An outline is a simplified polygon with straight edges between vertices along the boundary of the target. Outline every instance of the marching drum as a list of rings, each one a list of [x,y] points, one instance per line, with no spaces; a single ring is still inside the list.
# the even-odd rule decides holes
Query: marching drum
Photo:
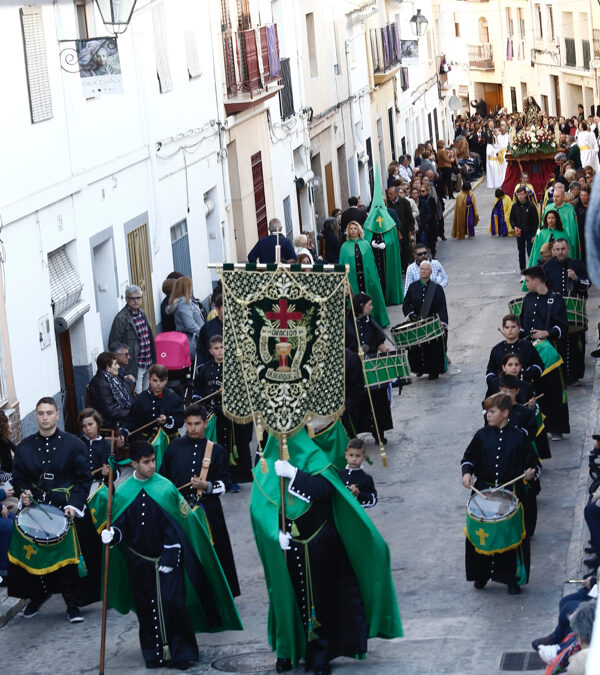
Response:
[[[567,307],[568,329],[569,334],[587,330],[588,326],[588,322],[586,310],[586,302],[585,298],[574,296],[563,296]]]
[[[63,540],[66,536],[70,527],[70,522],[61,509],[54,506],[45,504],[40,506],[34,505],[24,507],[17,515],[15,521],[16,526],[21,533],[38,544],[54,544]]]
[[[437,314],[425,319],[420,319],[416,321],[406,321],[391,328],[392,337],[395,343],[398,348],[407,348],[432,341],[441,337],[444,335],[443,327]]]
[[[522,311],[523,299],[522,297],[513,299],[508,302],[509,313],[519,317]]]
[[[504,489],[493,490],[489,488],[481,490],[482,495],[475,493],[469,498],[466,508],[466,521],[465,534],[478,553],[490,555],[513,549],[520,545],[525,536],[524,518],[522,505],[511,491]]]
[[[364,359],[365,385],[370,387],[384,384],[398,380],[410,380],[411,373],[406,350],[402,349],[399,350],[390,350],[387,353]]]

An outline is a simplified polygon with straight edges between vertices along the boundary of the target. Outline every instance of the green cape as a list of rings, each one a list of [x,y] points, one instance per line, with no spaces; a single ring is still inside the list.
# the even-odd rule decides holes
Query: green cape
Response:
[[[167,479],[157,473],[145,481],[137,480],[132,476],[119,485],[115,492],[112,511],[113,521],[117,520],[134,500],[142,489],[158,504],[166,517],[185,537],[195,556],[202,566],[211,587],[215,602],[222,621],[220,625],[212,625],[208,623],[199,595],[204,591],[193,587],[184,565],[184,572],[186,607],[191,619],[195,632],[212,632],[243,629],[232,595],[202,519],[192,510],[176,487]],[[135,608],[125,557],[126,542],[122,542],[111,549],[109,576],[108,606],[116,609],[124,615]]]
[[[326,456],[308,436],[307,431],[303,430],[287,440],[291,463],[300,469],[314,475],[319,474],[326,478],[335,489],[333,495],[333,513],[335,522],[358,581],[367,619],[368,637],[395,638],[403,635],[391,573],[389,551],[387,545],[357,500],[342,483],[335,469]],[[280,481],[274,470],[274,461],[279,458],[278,440],[270,436],[264,450],[269,473],[263,474],[259,466],[255,467],[250,507],[251,521],[257,546],[263,565],[269,598],[268,637],[272,649],[276,650],[278,657],[291,659],[294,667],[305,654],[306,636],[283,553],[278,540],[279,527]],[[286,517],[295,520],[310,508],[310,504],[293,497],[286,489]]]
[[[395,222],[384,201],[379,175],[379,170],[376,166],[376,171],[374,193],[367,219],[363,225],[365,241],[371,243],[374,235],[380,234],[386,246],[385,251],[385,285],[384,294],[386,304],[391,305],[401,304],[404,298],[403,291],[400,242]]]
[[[312,440],[327,456],[337,471],[344,469],[346,465],[345,454],[349,438],[343,425],[340,419],[337,419],[335,423],[326,427],[317,433]]]
[[[542,221],[546,213],[550,210],[558,211],[561,219],[566,236],[570,244],[570,249],[569,256],[577,259],[581,258],[581,254],[579,238],[579,233],[576,213],[572,205],[566,203],[557,209],[553,202],[546,206],[542,215]]]
[[[362,257],[363,268],[365,277],[365,283],[366,293],[371,296],[373,304],[373,317],[382,328],[387,327],[390,323],[372,249],[370,243],[362,239],[358,239],[357,241]],[[349,240],[342,245],[340,251],[339,264],[345,264],[349,265],[349,280],[352,290],[353,295],[359,292],[359,288],[356,274],[355,253],[355,241]]]
[[[552,233],[554,234],[554,239],[561,238],[567,239],[571,251],[575,250],[575,246],[579,251],[578,236],[574,241],[569,231],[565,228],[562,232],[555,230],[553,231],[548,228],[542,228],[537,231],[529,258],[528,266],[538,265],[537,261],[540,257],[540,250],[543,244],[548,242]],[[529,291],[524,281],[521,288],[525,292]],[[547,210],[549,210],[554,205],[550,204]]]

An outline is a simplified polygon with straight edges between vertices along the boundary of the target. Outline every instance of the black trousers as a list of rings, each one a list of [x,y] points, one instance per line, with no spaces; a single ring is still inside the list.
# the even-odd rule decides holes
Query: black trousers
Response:
[[[524,234],[516,237],[518,249],[519,261],[519,271],[526,269],[527,265],[527,262],[525,254],[525,249],[527,252],[527,258],[530,256],[533,244],[530,236]]]
[[[447,187],[448,193],[448,197],[453,197],[452,174],[452,167],[445,167],[440,169],[440,174],[442,195],[445,195],[445,190]]]

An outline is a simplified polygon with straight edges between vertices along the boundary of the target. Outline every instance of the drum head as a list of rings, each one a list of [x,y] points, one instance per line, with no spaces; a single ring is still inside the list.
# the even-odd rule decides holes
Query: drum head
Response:
[[[467,506],[470,515],[475,518],[484,521],[490,521],[501,520],[507,517],[514,512],[519,503],[513,493],[503,489],[493,492],[489,488],[481,491],[486,497],[476,494],[472,495],[469,500]]]
[[[69,526],[69,522],[62,510],[50,505],[44,505],[40,506],[32,505],[22,509],[16,518],[16,523],[20,530],[27,536],[37,542],[51,541],[55,541],[61,538],[68,530]]]

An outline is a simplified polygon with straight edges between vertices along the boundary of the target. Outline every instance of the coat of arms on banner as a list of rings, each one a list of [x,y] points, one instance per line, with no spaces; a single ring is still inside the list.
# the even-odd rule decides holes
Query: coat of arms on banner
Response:
[[[281,268],[270,270],[238,269],[225,265],[222,271],[224,311],[224,377],[223,408],[228,417],[241,422],[260,421],[270,433],[290,435],[302,427],[310,416],[334,416],[342,413],[344,402],[344,293],[345,271],[313,271],[309,273]]]

